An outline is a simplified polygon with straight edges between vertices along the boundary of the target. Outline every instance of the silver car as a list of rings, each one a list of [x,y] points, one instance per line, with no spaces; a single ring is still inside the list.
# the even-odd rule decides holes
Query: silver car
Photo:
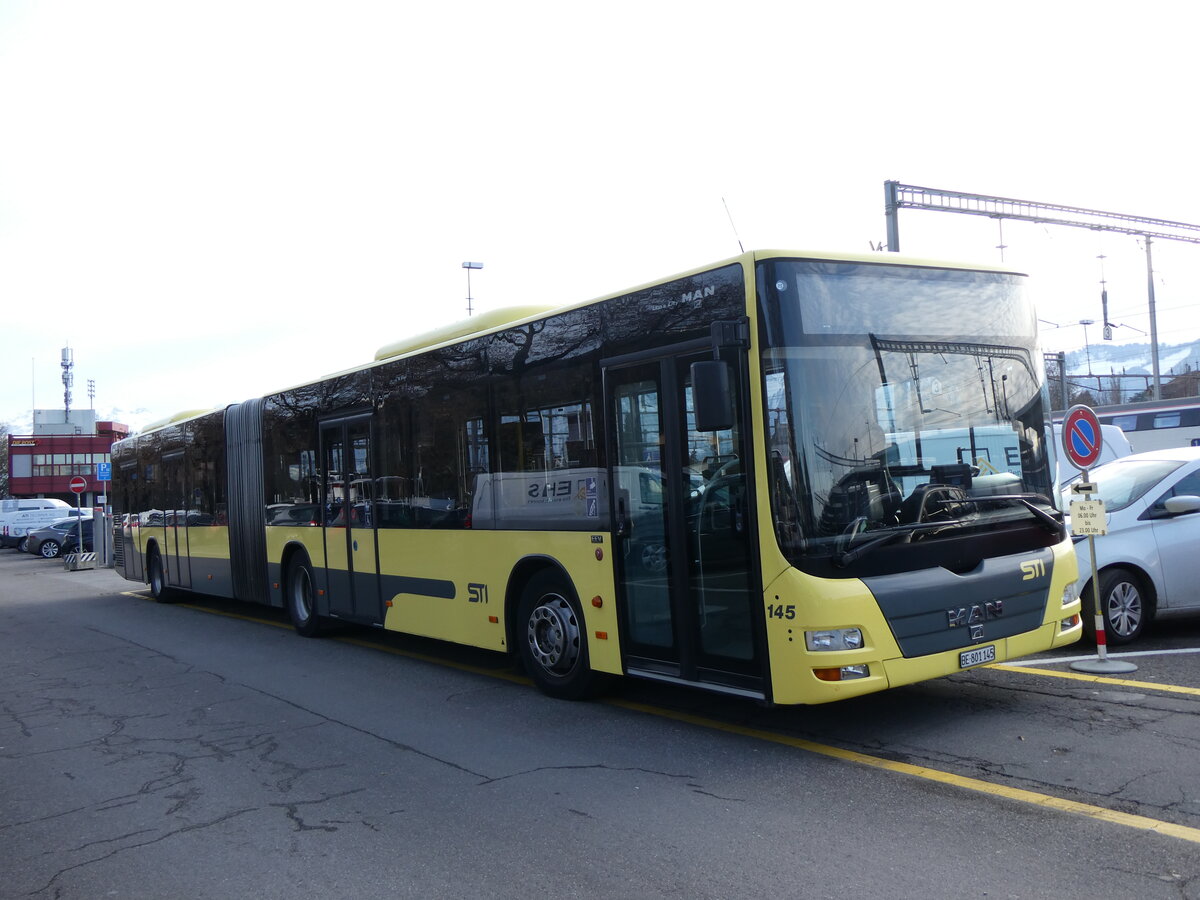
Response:
[[[1132,454],[1089,471],[1089,478],[1098,491],[1089,498],[1104,501],[1108,533],[1093,537],[1107,644],[1125,644],[1138,638],[1161,610],[1200,609],[1200,446]],[[1077,536],[1075,546],[1079,560],[1080,578],[1078,584],[1083,602],[1084,631],[1095,639],[1095,590],[1088,539]],[[1069,509],[1070,501],[1084,498],[1068,489],[1063,492],[1064,508]]]

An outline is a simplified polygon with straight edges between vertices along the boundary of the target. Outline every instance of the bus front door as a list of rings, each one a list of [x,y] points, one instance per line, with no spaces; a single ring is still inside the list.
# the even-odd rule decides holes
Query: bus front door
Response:
[[[634,674],[671,681],[697,682],[713,688],[756,697],[765,696],[764,639],[747,466],[749,449],[741,400],[732,428],[715,432],[696,431],[689,364],[705,356],[685,354],[605,368],[609,424],[613,521],[627,670]],[[735,396],[742,397],[738,384],[745,376],[738,365],[732,366]]]
[[[330,616],[375,623],[382,621],[378,583],[374,506],[370,465],[370,419],[360,418],[324,424],[321,428],[324,490],[323,511],[326,567],[325,578]]]

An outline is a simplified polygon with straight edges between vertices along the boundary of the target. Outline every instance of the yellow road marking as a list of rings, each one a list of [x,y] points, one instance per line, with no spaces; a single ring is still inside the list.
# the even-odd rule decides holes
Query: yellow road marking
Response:
[[[840,760],[923,779],[1001,798],[1085,817],[1108,823],[1164,835],[1200,845],[1200,829],[1122,812],[920,766],[885,759],[804,739],[724,722],[697,715],[615,698],[603,698],[599,701],[607,705],[681,722],[712,730],[769,742]],[[441,658],[354,638],[338,637],[338,641],[399,656],[522,684],[530,684],[530,679],[514,673],[450,661]],[[1050,675],[1087,681],[1200,694],[1196,689],[1023,667],[990,667],[1029,674]],[[174,605],[280,628],[290,628],[287,624],[180,602]],[[123,592],[129,596],[146,597],[145,592]]]
[[[924,779],[1002,798],[1083,816],[1110,823],[1165,835],[1200,844],[1200,828],[1184,826],[1017,788],[1008,787],[977,779],[919,766],[879,758],[853,751],[762,730],[730,724],[687,713],[673,711],[624,700],[607,700],[608,704],[716,730],[792,747],[812,753]]]
[[[1083,673],[1007,665],[995,665],[986,667],[1002,671],[1013,671],[1027,674],[1051,676],[1066,679],[1138,689],[1196,696],[1200,696],[1200,688],[1123,679]]]

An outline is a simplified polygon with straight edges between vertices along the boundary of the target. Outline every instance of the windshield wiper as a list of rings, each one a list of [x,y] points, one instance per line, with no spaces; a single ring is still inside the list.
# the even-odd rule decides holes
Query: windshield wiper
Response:
[[[962,519],[935,522],[915,523],[896,527],[854,548],[836,552],[831,556],[835,566],[842,569],[878,548],[902,538],[909,539],[915,534],[937,531],[962,525]]]
[[[1063,527],[1063,523],[1058,519],[1035,504],[1034,500],[1047,501],[1044,496],[1036,494],[1005,494],[980,497],[969,497],[965,502],[980,504],[995,501],[1014,501],[1025,507],[1038,521],[1039,525],[1054,533],[1059,533]]]

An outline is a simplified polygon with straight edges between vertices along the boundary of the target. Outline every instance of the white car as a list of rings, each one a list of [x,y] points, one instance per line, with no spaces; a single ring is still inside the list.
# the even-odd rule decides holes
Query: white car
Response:
[[[1098,491],[1089,498],[1104,501],[1108,533],[1093,537],[1107,644],[1125,644],[1139,637],[1160,610],[1200,609],[1200,446],[1132,454],[1088,471]],[[1087,537],[1075,536],[1075,546],[1079,562],[1080,579],[1077,584],[1083,601],[1083,623],[1086,633],[1095,638],[1095,593],[1092,583],[1092,566]],[[1066,488],[1062,494],[1064,509],[1073,501],[1084,498]]]

